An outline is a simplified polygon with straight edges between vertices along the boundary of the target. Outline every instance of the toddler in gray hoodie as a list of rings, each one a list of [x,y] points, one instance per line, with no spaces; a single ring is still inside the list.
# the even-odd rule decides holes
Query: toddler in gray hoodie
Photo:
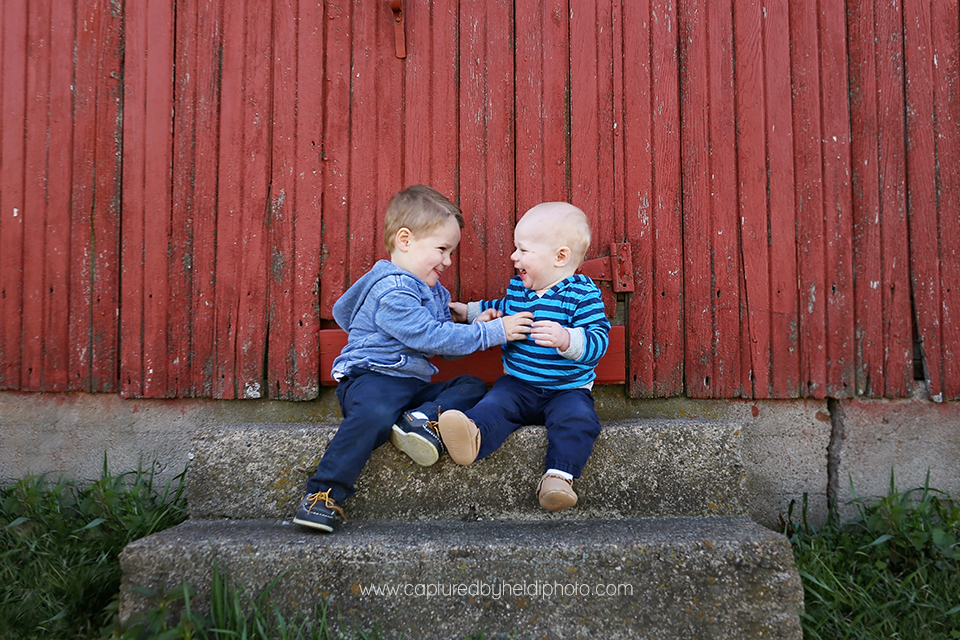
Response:
[[[526,337],[533,319],[528,312],[498,318],[494,312],[486,313],[471,324],[453,323],[449,307],[450,295],[439,280],[459,242],[464,222],[460,209],[432,187],[414,184],[393,196],[386,212],[384,239],[391,260],[381,260],[351,286],[333,306],[334,319],[348,334],[348,342],[334,362],[332,373],[338,384],[336,392],[344,419],[324,453],[298,507],[293,523],[331,533],[345,517],[340,505],[355,492],[355,482],[374,449],[390,441],[422,466],[432,465],[445,450],[436,427],[439,408],[465,411],[478,402],[488,390],[481,379],[463,375],[446,382],[431,383],[431,376],[438,371],[427,359],[435,355],[453,358]]]

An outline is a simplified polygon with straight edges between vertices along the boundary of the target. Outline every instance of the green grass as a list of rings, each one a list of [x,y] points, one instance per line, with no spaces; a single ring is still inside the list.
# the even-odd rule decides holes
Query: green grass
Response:
[[[192,589],[184,585],[165,594],[139,590],[153,605],[148,613],[121,626],[116,616],[120,578],[118,554],[129,541],[177,524],[185,518],[183,473],[176,478],[177,486],[154,487],[152,473],[140,471],[110,476],[105,467],[102,479],[87,485],[33,476],[0,488],[0,640],[194,640],[256,639],[285,640],[330,640],[343,637],[376,640],[385,636],[377,630],[350,629],[342,635],[327,628],[325,603],[320,603],[309,620],[285,618],[270,602],[270,588],[252,598],[215,571],[211,586],[211,607],[202,616],[191,608]],[[842,523],[834,516],[823,527],[808,526],[803,509],[800,521],[786,524],[805,592],[804,635],[805,639],[960,639],[960,507],[949,495],[926,486],[898,493],[892,478],[889,495],[879,500],[854,500],[858,516]]]
[[[853,500],[859,516],[840,524],[835,516],[819,530],[802,523],[788,526],[787,533],[790,537],[805,593],[805,612],[802,618],[805,640],[834,639],[884,639],[923,640],[960,638],[960,506],[946,494],[926,486],[898,493],[892,475],[889,495],[879,500]]]
[[[121,577],[118,555],[128,542],[174,525],[185,520],[184,473],[176,478],[177,486],[154,487],[152,472],[139,471],[110,476],[105,464],[101,480],[87,484],[44,476],[28,477],[0,488],[0,638],[15,640],[100,638],[102,626],[109,623],[115,612]]]

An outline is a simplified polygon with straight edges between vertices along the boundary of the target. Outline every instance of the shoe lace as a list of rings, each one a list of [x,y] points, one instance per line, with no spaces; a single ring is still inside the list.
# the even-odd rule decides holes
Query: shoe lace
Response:
[[[440,434],[439,425],[439,421],[426,421],[425,426],[430,428],[434,432],[438,439],[442,439]]]
[[[340,515],[344,522],[348,522],[343,511],[330,496],[331,489],[329,489],[324,492],[317,492],[306,496],[306,499],[309,503],[309,509],[315,507],[317,503],[323,500],[326,508],[334,510]]]

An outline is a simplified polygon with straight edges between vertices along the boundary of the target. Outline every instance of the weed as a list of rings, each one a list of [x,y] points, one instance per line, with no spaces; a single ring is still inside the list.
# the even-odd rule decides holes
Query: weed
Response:
[[[94,638],[112,615],[111,603],[117,598],[121,576],[118,555],[128,542],[174,525],[185,519],[184,472],[173,479],[178,484],[167,483],[160,492],[155,491],[153,472],[136,471],[110,476],[105,458],[102,478],[86,486],[63,479],[52,480],[46,476],[31,476],[0,488],[0,637],[21,640],[40,638]]]
[[[929,475],[923,487],[898,493],[892,473],[889,495],[873,502],[857,497],[852,502],[857,508],[858,516],[842,524],[834,513],[825,526],[817,530],[806,523],[806,505],[804,500],[802,523],[793,524],[792,511],[786,532],[790,537],[805,593],[804,637],[810,640],[825,638],[865,639],[892,638],[907,640],[960,639],[960,607],[956,596],[960,591],[960,506],[944,492],[929,488]]]

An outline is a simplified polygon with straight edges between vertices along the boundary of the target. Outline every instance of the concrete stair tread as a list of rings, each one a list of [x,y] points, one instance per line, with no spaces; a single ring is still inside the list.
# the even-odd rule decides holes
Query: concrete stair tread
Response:
[[[202,609],[215,557],[222,573],[254,595],[283,573],[271,596],[281,610],[308,614],[329,595],[335,624],[371,628],[378,623],[392,633],[407,630],[405,637],[434,638],[462,637],[481,628],[489,638],[518,633],[516,637],[613,638],[746,637],[801,638],[798,611],[803,595],[787,539],[743,517],[669,518],[521,521],[434,521],[358,520],[346,523],[336,535],[319,534],[279,520],[189,520],[179,526],[131,543],[123,553],[122,615],[144,610],[146,603],[130,589],[138,584],[159,591],[186,582],[200,590],[195,604]],[[370,592],[370,587],[405,588],[412,596]],[[599,584],[608,588],[605,597],[588,591]],[[612,595],[608,584],[622,590]]]
[[[640,420],[605,423],[583,475],[574,485],[580,499],[577,506],[566,513],[568,518],[599,518],[725,515],[739,515],[747,512],[743,466],[740,455],[741,425],[728,422],[700,420]],[[416,520],[492,517],[523,519],[551,517],[537,505],[534,491],[543,469],[547,433],[543,427],[531,426],[515,431],[495,454],[466,468],[457,465],[445,456],[433,466],[422,468],[388,443],[374,452],[359,479],[356,494],[344,505],[349,517]],[[191,518],[291,518],[325,446],[333,436],[338,424],[258,424],[221,427],[199,432],[193,443],[193,457],[189,474],[188,495]]]

